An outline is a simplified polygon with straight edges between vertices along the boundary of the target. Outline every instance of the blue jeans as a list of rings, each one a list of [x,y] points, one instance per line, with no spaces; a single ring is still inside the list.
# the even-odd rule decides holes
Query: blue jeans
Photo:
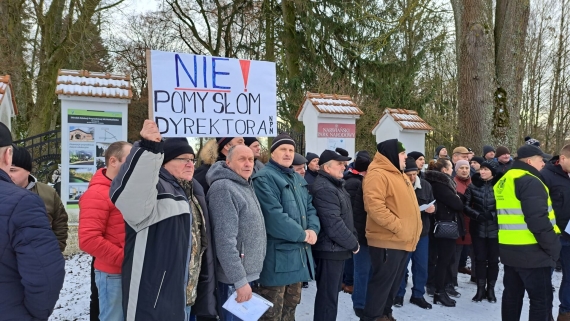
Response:
[[[353,255],[354,269],[354,287],[352,296],[353,306],[354,309],[364,309],[365,304],[366,300],[366,295],[368,283],[371,273],[371,263],[369,253],[369,246],[360,244],[360,249],[358,253]]]
[[[111,320],[109,321],[119,320],[123,320],[122,293],[122,289],[121,274],[109,274],[95,269],[95,282],[98,289],[99,307],[99,320],[104,321]]]
[[[188,321],[195,321],[196,319],[196,317],[192,315],[191,314],[191,306],[186,306],[185,311],[186,316],[185,320]]]
[[[560,259],[562,267],[562,279],[559,292],[559,298],[560,302],[559,309],[559,313],[565,313],[570,312],[570,242],[563,237],[561,237],[560,240],[562,246],[561,248]]]
[[[220,305],[223,305],[228,299],[236,290],[232,284],[226,284],[218,281],[218,300]],[[226,310],[222,307],[223,320],[226,321],[242,321],[242,320]],[[253,282],[248,283],[253,290],[253,286],[254,288]]]
[[[421,298],[425,293],[425,288],[428,276],[428,264],[429,242],[429,236],[425,236],[420,238],[415,251],[410,254],[406,263],[406,268],[397,296],[402,297],[405,295],[407,281],[409,273],[407,266],[409,265],[410,259],[412,262],[412,278],[413,282],[412,293],[412,298]]]

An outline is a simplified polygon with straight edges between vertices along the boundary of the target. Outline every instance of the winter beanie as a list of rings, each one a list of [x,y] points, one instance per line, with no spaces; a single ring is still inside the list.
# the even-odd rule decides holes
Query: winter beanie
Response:
[[[462,166],[466,166],[470,167],[469,162],[465,160],[459,160],[455,165],[455,171],[456,171]]]
[[[525,137],[525,144],[529,145],[533,145],[539,147],[540,147],[540,141],[536,140],[538,139],[531,138],[530,136],[526,136],[528,137]]]
[[[218,145],[218,147],[217,150],[219,154],[224,147],[226,145],[232,140],[236,137],[216,137],[216,142]]]
[[[406,160],[406,166],[404,172],[410,172],[415,171],[417,172],[419,170],[416,163],[414,158],[412,157],[407,157]]]
[[[32,158],[30,154],[27,149],[24,148],[19,146],[13,145],[13,154],[12,165],[18,167],[19,167],[30,172],[32,171]]]
[[[483,148],[483,156],[484,158],[486,154],[490,152],[495,152],[495,150],[492,146],[488,145],[484,145]]]
[[[436,147],[435,152],[435,158],[439,158],[439,154],[442,149],[446,147],[444,145],[440,145]]]
[[[483,157],[475,156],[471,159],[472,163],[474,161],[480,164],[480,165],[486,160]]]
[[[13,139],[12,141],[12,136],[10,131],[6,125],[4,123],[0,122],[0,147],[4,147],[12,145]]]
[[[503,146],[499,146],[498,148],[497,146],[495,157],[498,158],[503,155],[508,154],[510,154],[510,152],[508,148]]]
[[[272,152],[281,145],[286,144],[293,145],[295,148],[296,144],[295,141],[288,135],[284,133],[280,134],[274,139],[270,149],[270,152]]]
[[[345,157],[348,157],[349,153],[345,149],[338,147],[335,150],[336,152]]]
[[[399,141],[397,142],[398,146],[398,153],[404,152],[405,151],[405,147],[403,146],[402,142]]]
[[[306,156],[307,162],[308,163],[310,163],[313,159],[318,158],[319,158],[319,155],[315,154],[316,153],[307,152]]]
[[[498,165],[497,161],[493,160],[489,160],[481,163],[481,167],[483,167],[487,168],[491,171],[493,176],[495,176],[497,175]]]
[[[406,156],[414,158],[414,160],[416,160],[420,158],[420,157],[424,157],[425,159],[425,155],[420,152],[416,151],[411,151],[413,152],[408,153],[408,155]]]
[[[164,143],[164,154],[163,165],[167,163],[177,157],[184,154],[191,154],[195,156],[193,149],[189,144],[187,138],[167,138]]]
[[[357,156],[354,162],[353,166],[356,171],[361,172],[367,171],[368,168],[371,162],[370,156],[368,152],[366,151],[359,151]]]
[[[244,137],[244,144],[247,146],[251,146],[254,142],[258,142],[258,139],[255,137]]]

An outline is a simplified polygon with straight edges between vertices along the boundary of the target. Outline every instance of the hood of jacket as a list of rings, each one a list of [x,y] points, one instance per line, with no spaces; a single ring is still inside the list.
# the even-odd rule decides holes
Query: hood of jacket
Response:
[[[554,156],[550,161],[546,163],[544,169],[547,170],[548,170],[556,174],[564,176],[568,176],[569,173],[565,172],[559,164],[559,156]]]
[[[398,139],[390,139],[385,141],[378,144],[377,147],[378,153],[385,157],[393,166],[396,170],[400,171],[400,163],[398,153]],[[374,159],[376,161],[376,155]]]
[[[212,139],[207,142],[203,147],[200,152],[200,158],[202,162],[202,164],[211,165],[215,163],[218,158],[219,154],[217,150],[218,145],[217,144],[215,139]]]
[[[101,185],[106,186],[110,188],[112,180],[107,177],[106,174],[106,168],[102,168],[98,170],[97,171],[91,179],[90,184],[89,182],[89,187],[97,185]]]
[[[476,173],[471,179],[471,183],[477,187],[481,187],[488,183],[491,183],[493,187],[497,182],[498,182],[503,175],[503,173],[500,173],[494,176],[490,181],[486,181],[481,178],[480,173]]]
[[[446,186],[455,192],[456,190],[456,184],[454,180],[448,175],[442,172],[434,170],[429,170],[425,172],[425,178],[428,182],[433,183],[438,183],[442,184]]]
[[[212,165],[210,169],[206,175],[206,179],[210,187],[215,181],[223,179],[228,179],[237,183],[241,185],[247,186],[251,184],[251,178],[246,180],[231,169],[230,169],[226,163],[222,161],[218,161]]]

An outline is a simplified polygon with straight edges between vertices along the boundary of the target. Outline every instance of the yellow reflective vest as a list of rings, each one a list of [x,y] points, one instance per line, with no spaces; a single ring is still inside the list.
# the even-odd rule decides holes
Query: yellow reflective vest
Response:
[[[521,203],[516,196],[515,189],[515,180],[526,175],[533,176],[542,182],[539,178],[527,171],[520,169],[511,169],[494,185],[494,190],[499,228],[498,240],[499,244],[512,245],[529,245],[538,243],[532,232],[528,229],[521,206]],[[553,226],[555,233],[559,234],[560,230],[556,224],[555,215],[552,206],[552,202],[549,195],[549,190],[546,185],[542,183],[548,195],[548,217]]]

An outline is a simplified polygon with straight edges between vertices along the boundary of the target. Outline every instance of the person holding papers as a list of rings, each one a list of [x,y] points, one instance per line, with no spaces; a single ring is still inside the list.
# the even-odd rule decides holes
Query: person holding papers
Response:
[[[264,218],[251,181],[255,161],[254,154],[250,148],[244,145],[237,145],[230,148],[225,161],[217,162],[212,165],[206,176],[210,188],[207,195],[208,205],[212,223],[218,265],[216,271],[218,282],[218,297],[221,305],[236,291],[236,301],[240,303],[248,301],[252,298],[252,282],[258,279],[262,270],[266,251],[266,234]],[[221,312],[225,321],[241,320],[225,309]]]

